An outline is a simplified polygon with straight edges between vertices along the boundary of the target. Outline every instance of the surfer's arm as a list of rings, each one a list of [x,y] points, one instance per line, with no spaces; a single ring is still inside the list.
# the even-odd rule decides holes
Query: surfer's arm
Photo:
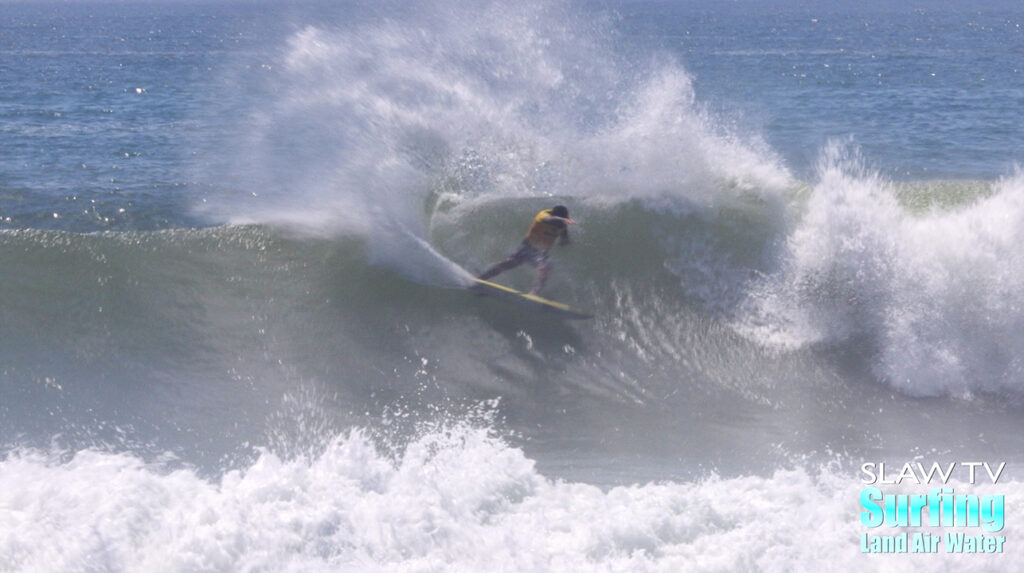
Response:
[[[561,217],[553,215],[549,215],[540,219],[541,222],[546,223],[552,223],[559,222],[563,223],[567,225],[573,225],[577,222],[570,218],[566,217]]]
[[[572,218],[549,215],[540,219],[541,222],[549,224],[553,224],[558,223],[563,225],[561,233],[559,236],[559,245],[567,245],[571,242],[569,238],[568,229],[569,225],[577,224]]]
[[[559,238],[559,245],[564,246],[571,243],[568,230],[569,225],[573,225],[577,222],[570,218],[551,215],[551,216],[546,217],[544,222],[550,223],[555,222],[561,222],[564,226]]]

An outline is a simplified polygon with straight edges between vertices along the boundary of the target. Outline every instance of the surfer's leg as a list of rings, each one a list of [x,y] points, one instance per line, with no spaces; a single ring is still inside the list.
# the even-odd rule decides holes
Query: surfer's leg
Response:
[[[487,280],[507,270],[514,268],[520,264],[512,257],[511,257],[494,265],[478,276],[479,280]]]
[[[551,269],[551,264],[546,254],[539,257],[537,266],[538,272],[534,283],[529,294],[535,295],[539,293],[546,283]]]
[[[524,243],[513,253],[504,260],[492,266],[476,278],[483,280],[487,280],[503,272],[514,268],[520,265],[527,260],[530,254],[530,247]]]

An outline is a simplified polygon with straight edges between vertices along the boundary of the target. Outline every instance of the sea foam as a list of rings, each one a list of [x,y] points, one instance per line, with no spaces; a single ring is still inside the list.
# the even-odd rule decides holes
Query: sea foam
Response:
[[[368,432],[354,429],[329,441],[318,455],[285,459],[263,449],[252,463],[213,478],[202,477],[193,470],[144,461],[130,453],[87,450],[75,452],[14,451],[0,463],[0,570],[27,571],[444,571],[802,571],[826,560],[844,569],[888,571],[895,561],[867,560],[859,553],[858,482],[850,473],[835,467],[777,470],[771,476],[709,477],[696,482],[666,482],[605,488],[544,477],[523,450],[509,445],[488,429],[457,424],[420,436],[396,455],[382,453]],[[906,562],[936,570],[984,570],[1013,561],[1017,544],[1007,542],[1007,554],[995,556],[897,556]],[[1022,489],[1017,481],[970,488],[980,492],[993,488],[1012,494]],[[1018,511],[1020,495],[1007,495],[1007,514]],[[1004,532],[1012,540],[1020,531],[1012,519]]]

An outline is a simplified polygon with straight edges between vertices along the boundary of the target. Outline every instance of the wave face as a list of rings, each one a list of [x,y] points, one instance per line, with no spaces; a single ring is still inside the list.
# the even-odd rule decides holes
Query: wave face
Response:
[[[441,412],[500,396],[509,427],[560,448],[576,440],[620,455],[641,443],[653,455],[688,455],[690,476],[712,467],[725,472],[762,470],[813,452],[917,449],[916,435],[876,437],[893,413],[931,431],[951,451],[969,451],[980,439],[1015,444],[1013,407],[1020,395],[1016,373],[1012,232],[978,224],[979,213],[999,212],[1010,228],[1018,180],[956,190],[953,195],[979,193],[964,205],[913,207],[914,189],[900,193],[873,177],[827,172],[844,183],[771,201],[742,195],[718,204],[668,212],[636,200],[621,204],[576,202],[573,213],[583,222],[572,246],[558,249],[547,295],[590,310],[597,318],[584,323],[563,323],[454,288],[406,278],[437,262],[477,270],[503,256],[544,199],[473,200],[438,210],[431,220],[430,250],[392,249],[402,256],[380,263],[383,236],[345,239],[299,236],[267,226],[227,226],[196,230],[81,235],[57,231],[13,231],[0,234],[7,272],[2,279],[4,381],[12,399],[5,406],[5,431],[38,445],[57,433],[74,445],[101,443],[132,427],[135,438],[157,449],[184,447],[200,427],[210,447],[195,458],[211,464],[264,430],[281,408],[281,397],[296,387],[331,397],[339,427],[374,423],[371,413],[389,407]],[[1005,429],[981,438],[962,431],[981,418]],[[533,279],[529,268],[503,274],[502,281],[525,289]],[[829,430],[837,420],[860,431],[853,435]],[[922,410],[917,395],[947,396]],[[242,417],[216,415],[219,408],[248,410]],[[964,236],[989,238],[966,248]],[[996,263],[993,248],[1003,249],[1008,257]],[[813,415],[804,411],[809,400],[819,405]]]
[[[459,3],[435,0],[410,6],[356,2],[254,8],[234,3],[193,7],[10,4],[3,116],[0,183],[0,570],[53,571],[437,571],[801,571],[829,562],[851,570],[889,570],[898,561],[865,559],[857,547],[860,462],[1007,460],[1006,478],[994,487],[950,482],[959,489],[1006,494],[1010,515],[1019,513],[1024,305],[1024,263],[1016,249],[1024,224],[1024,180],[1008,142],[1021,139],[1016,16],[981,10],[965,29],[957,12],[929,11],[812,15],[803,7],[763,14],[742,4],[711,13],[692,7],[623,3],[610,10],[573,2]],[[539,209],[565,203],[577,221],[571,246],[556,248],[546,296],[593,312],[591,321],[567,323],[466,291],[472,276],[510,253]],[[898,562],[932,570],[1010,570],[1020,524],[1007,521],[1007,556],[914,555]],[[501,275],[500,282],[527,289],[534,273],[525,267]],[[41,85],[36,72],[48,64],[52,84]]]

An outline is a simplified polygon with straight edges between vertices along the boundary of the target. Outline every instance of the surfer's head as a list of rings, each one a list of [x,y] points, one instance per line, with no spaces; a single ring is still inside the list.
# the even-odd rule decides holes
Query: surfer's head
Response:
[[[567,218],[569,217],[569,213],[567,207],[561,205],[557,205],[551,209],[551,214],[558,217]]]

